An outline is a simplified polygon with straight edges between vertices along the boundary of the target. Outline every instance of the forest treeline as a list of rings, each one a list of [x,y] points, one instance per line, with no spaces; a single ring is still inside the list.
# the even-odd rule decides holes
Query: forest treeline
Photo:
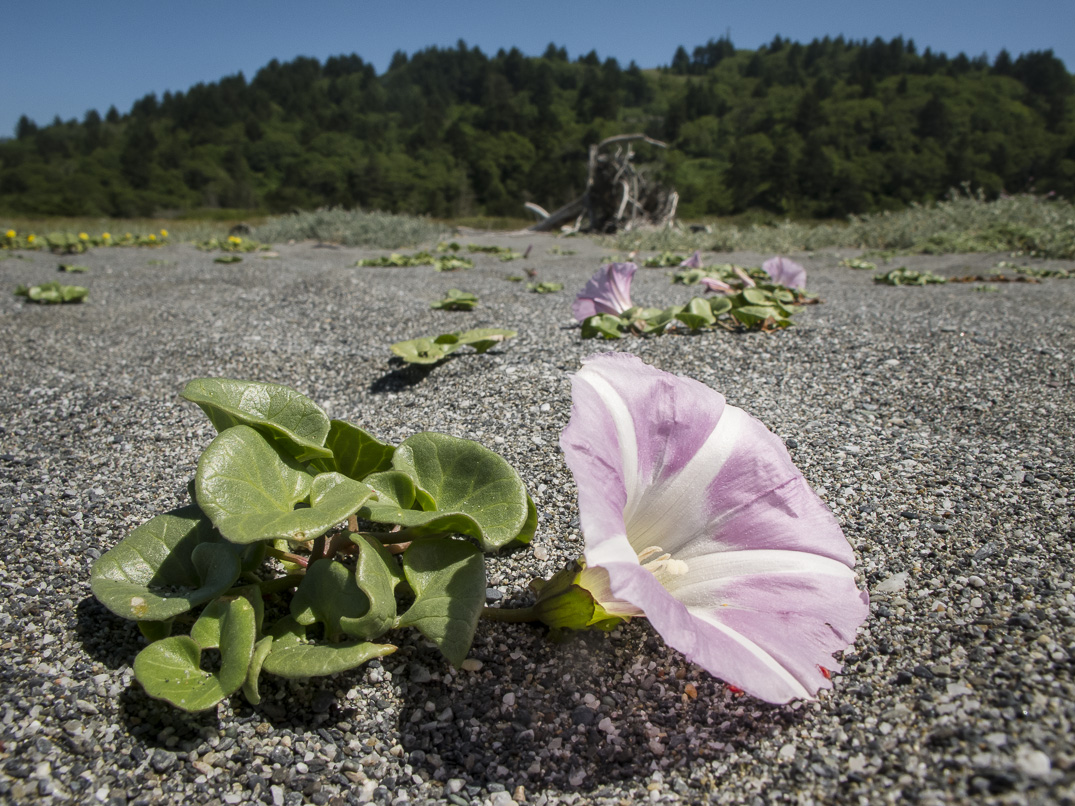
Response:
[[[585,181],[587,146],[615,133],[643,132],[670,145],[669,150],[637,147],[681,194],[681,216],[726,215],[761,209],[778,215],[827,217],[892,209],[940,198],[962,183],[991,196],[1030,190],[1075,198],[1075,81],[1052,51],[973,58],[918,51],[913,41],[819,39],[804,45],[778,37],[758,50],[737,49],[726,37],[688,51],[680,47],[667,67],[647,71],[590,53],[573,60],[553,44],[538,58],[513,50],[490,56],[468,45],[396,55],[382,76],[356,55],[269,63],[249,81],[241,74],[136,101],[128,113],[88,111],[83,118],[41,126],[23,116],[12,139],[0,141],[0,211],[25,215],[142,216],[204,208],[258,209],[275,212],[331,205],[449,217],[480,215],[522,216],[525,200],[552,209],[580,195]]]

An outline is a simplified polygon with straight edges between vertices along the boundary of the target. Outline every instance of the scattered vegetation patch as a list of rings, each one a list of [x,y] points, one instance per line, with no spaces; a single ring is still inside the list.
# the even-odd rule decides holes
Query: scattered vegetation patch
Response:
[[[534,293],[545,294],[562,291],[564,287],[562,283],[550,282],[545,282],[527,283],[528,290]]]
[[[421,338],[398,342],[391,346],[392,352],[406,363],[421,364],[436,364],[464,346],[471,346],[477,354],[484,353],[504,341],[517,335],[516,331],[504,329],[483,328],[460,332],[453,332],[442,334],[433,338]]]
[[[478,304],[478,297],[472,293],[453,288],[448,290],[446,297],[431,304],[431,308],[444,310],[457,311],[469,311],[474,309]]]
[[[856,258],[846,258],[840,261],[838,265],[842,267],[858,270],[876,271],[877,267],[876,263],[870,261],[860,257]]]
[[[81,303],[88,297],[88,289],[81,286],[59,284],[58,280],[46,283],[32,286],[20,285],[15,290],[14,295],[24,297],[31,302],[47,304]]]
[[[948,282],[946,278],[929,271],[921,271],[909,269],[905,267],[899,267],[874,277],[874,282],[894,286],[912,285],[917,286],[924,286],[930,284],[944,284]]]
[[[267,251],[269,246],[250,239],[245,239],[236,235],[230,235],[225,238],[211,238],[196,244],[197,248],[204,251],[221,251],[233,253],[247,253],[260,250]]]

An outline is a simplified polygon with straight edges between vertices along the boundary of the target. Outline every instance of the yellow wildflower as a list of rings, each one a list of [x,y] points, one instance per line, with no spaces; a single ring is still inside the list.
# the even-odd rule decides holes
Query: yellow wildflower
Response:
[[[77,237],[81,240],[89,240],[89,235],[85,232],[80,232]]]
[[[162,229],[161,228],[160,233],[163,238],[167,238],[168,236],[168,232],[166,229]]]
[[[102,240],[106,241],[111,240],[111,236],[109,232],[105,232],[101,235]]]
[[[242,239],[236,236],[228,236],[228,242],[237,245],[241,243]]]
[[[27,238],[27,243],[32,244],[35,242],[36,238],[35,234],[30,234]]]
[[[151,234],[148,236],[148,240],[152,241],[156,241],[156,236],[155,234]]]
[[[14,240],[17,234],[15,230],[11,229],[9,229],[6,233],[6,237],[11,240]]]

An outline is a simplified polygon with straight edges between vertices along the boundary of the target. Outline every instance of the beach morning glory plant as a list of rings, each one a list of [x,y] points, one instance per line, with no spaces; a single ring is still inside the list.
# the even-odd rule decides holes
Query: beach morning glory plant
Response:
[[[715,676],[773,704],[814,697],[819,689],[832,687],[827,673],[842,667],[831,655],[848,647],[868,613],[868,595],[856,586],[853,553],[834,517],[797,470],[780,439],[744,411],[727,404],[723,396],[699,382],[660,371],[629,354],[611,353],[589,358],[572,380],[573,411],[560,443],[577,484],[581,525],[585,541],[584,562],[570,581],[544,587],[534,611],[545,610],[551,624],[563,607],[564,588],[592,595],[589,624],[607,627],[619,618],[645,616],[668,643]]]

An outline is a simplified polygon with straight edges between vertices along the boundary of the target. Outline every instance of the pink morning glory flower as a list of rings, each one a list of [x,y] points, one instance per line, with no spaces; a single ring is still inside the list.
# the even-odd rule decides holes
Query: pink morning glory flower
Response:
[[[780,439],[739,408],[727,405],[723,396],[701,383],[656,370],[630,354],[608,353],[588,359],[572,381],[573,413],[560,443],[577,484],[586,563],[579,582],[611,616],[646,616],[668,643],[718,678],[773,704],[814,696],[819,689],[832,687],[826,671],[842,668],[831,654],[848,647],[868,613],[868,596],[855,585],[853,554],[835,519],[795,467]]]
[[[802,265],[787,258],[776,256],[764,262],[762,268],[769,275],[773,282],[789,288],[796,288],[805,289],[806,277],[806,270]]]
[[[700,269],[704,265],[700,254],[700,250],[695,250],[692,256],[682,261],[679,265],[682,268]]]
[[[596,314],[619,314],[633,307],[630,297],[630,289],[632,278],[638,267],[633,263],[607,263],[597,271],[578,294],[572,306],[572,310],[577,320],[582,321]]]

